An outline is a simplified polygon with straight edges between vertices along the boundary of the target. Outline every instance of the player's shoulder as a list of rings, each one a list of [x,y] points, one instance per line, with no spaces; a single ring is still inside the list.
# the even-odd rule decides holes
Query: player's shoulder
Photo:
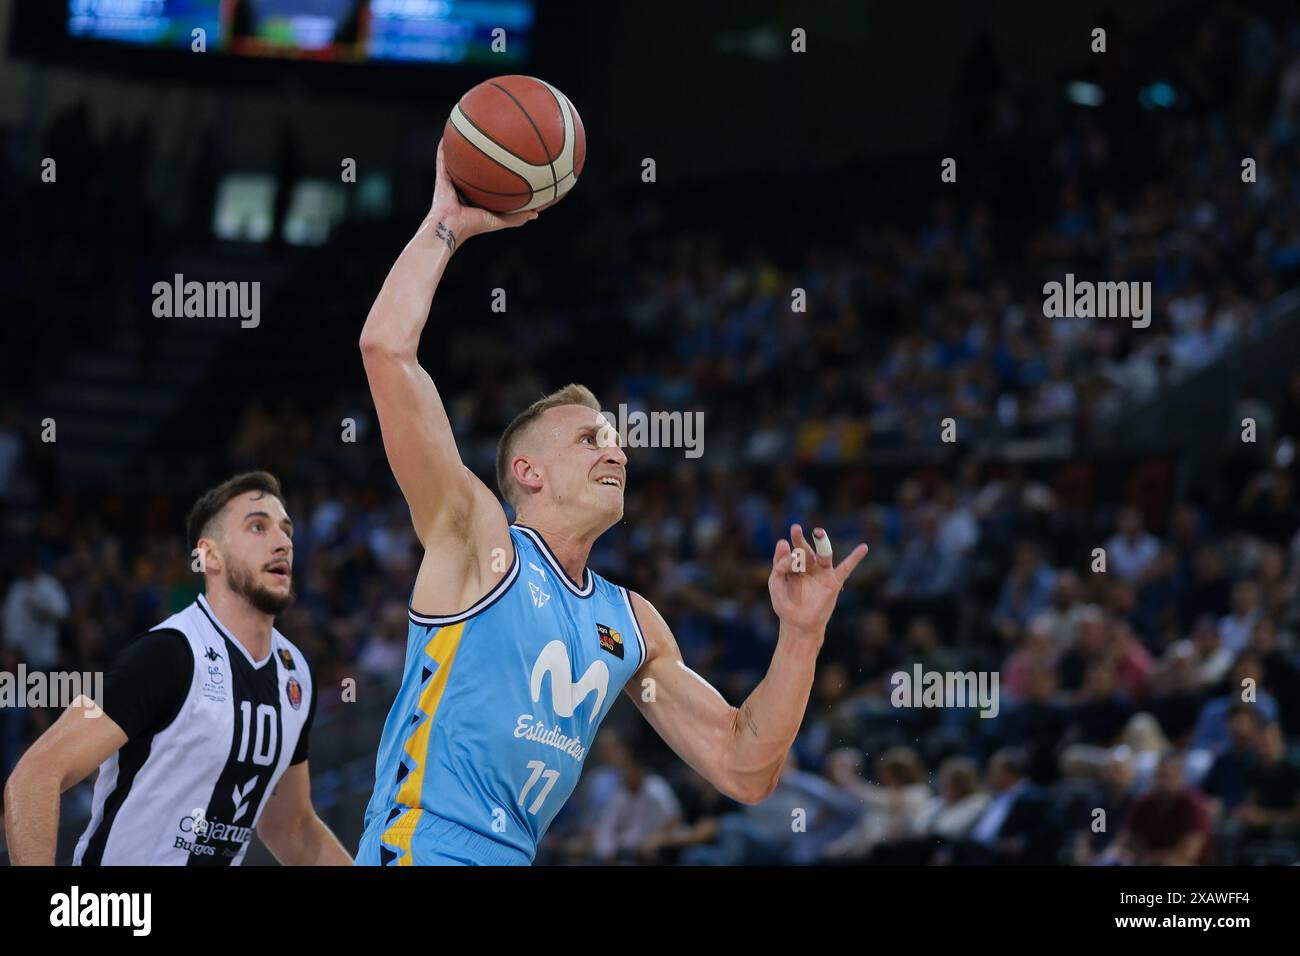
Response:
[[[170,644],[189,643],[187,632],[183,629],[170,624],[166,621],[136,636],[132,641],[145,640],[154,640]]]
[[[674,644],[669,626],[655,606],[638,592],[627,587],[626,592],[628,597],[633,619],[646,644],[646,660],[651,659],[664,649]]]
[[[624,586],[612,581],[598,572],[589,569],[594,591],[600,594],[615,604],[624,604],[630,602],[630,590]]]
[[[588,566],[587,571],[592,594],[597,595],[615,606],[630,607],[633,593],[631,589],[612,580]]]
[[[194,664],[194,652],[187,633],[176,627],[164,626],[166,622],[140,634],[125,643],[114,660],[114,669],[120,672],[144,670],[161,678],[172,673],[178,677],[191,674]]]
[[[657,610],[651,602],[638,592],[630,588],[623,588],[626,592],[633,610],[636,614],[640,623],[645,624],[644,617],[653,616],[662,620]]]
[[[173,613],[151,629],[148,633],[174,632],[186,636],[195,633],[196,629],[201,627],[205,614],[200,599],[196,598],[193,602]]]

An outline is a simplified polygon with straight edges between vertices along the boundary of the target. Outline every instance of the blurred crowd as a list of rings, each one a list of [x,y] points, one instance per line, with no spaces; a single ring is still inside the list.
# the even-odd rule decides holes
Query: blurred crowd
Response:
[[[775,795],[759,807],[738,807],[709,794],[707,785],[660,753],[647,760],[617,737],[560,821],[549,849],[554,858],[725,863],[783,862],[1156,864],[1300,862],[1300,661],[1294,637],[1300,618],[1300,551],[1295,500],[1288,495],[1276,528],[1244,531],[1249,495],[1217,514],[1183,501],[1150,517],[1129,506],[1112,513],[1088,548],[1070,549],[1068,536],[1041,537],[1041,529],[1069,516],[1050,488],[988,480],[961,490],[942,480],[926,492],[904,483],[895,503],[832,516],[833,539],[865,538],[873,547],[865,568],[845,593],[821,656],[812,705]],[[731,554],[756,530],[741,516],[751,500],[742,497],[735,508],[737,522],[704,544],[704,560],[663,560],[654,591],[691,664],[734,694],[760,675],[774,635],[759,579],[737,593]],[[916,707],[896,689],[919,668],[922,673],[997,675],[997,707]],[[1293,481],[1290,469],[1267,466],[1255,477],[1277,483]],[[627,815],[628,802],[650,806],[644,830]],[[676,554],[692,530],[667,528]],[[982,565],[991,555],[998,570],[989,580]],[[708,621],[728,638],[709,640]]]
[[[815,862],[1300,862],[1300,662],[1294,637],[1300,620],[1300,514],[1294,496],[1295,462],[1263,459],[1235,499],[1212,507],[1179,500],[1155,509],[1071,501],[1060,480],[967,459],[952,476],[932,469],[907,475],[885,501],[851,493],[851,483],[783,468],[759,474],[684,469],[629,487],[626,519],[597,542],[590,565],[649,596],[669,621],[689,664],[738,704],[764,674],[778,630],[766,592],[767,557],[790,523],[820,521],[842,546],[865,539],[872,549],[843,595],[827,635],[806,720],[775,795],[758,807],[733,806],[663,750],[624,701],[610,717],[576,797],[558,819],[541,859],[700,863]],[[313,485],[286,483],[294,521],[297,602],[278,622],[312,659],[325,687],[352,676],[384,695],[395,693],[405,652],[405,601],[420,555],[404,506],[389,489]],[[127,640],[193,599],[198,584],[180,535],[169,528],[148,535],[133,549],[107,527],[113,516],[49,514],[3,593],[4,668],[102,668]],[[915,707],[895,696],[900,677],[921,673],[995,675],[995,707]],[[2,709],[4,773],[51,713]],[[326,716],[347,706],[325,694],[320,703]]]

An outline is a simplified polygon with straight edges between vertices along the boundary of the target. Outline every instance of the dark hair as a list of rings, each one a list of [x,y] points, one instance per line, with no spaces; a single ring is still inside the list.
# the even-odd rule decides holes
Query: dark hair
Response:
[[[287,508],[278,479],[267,471],[255,471],[241,474],[231,478],[201,495],[189,512],[186,524],[188,546],[192,549],[215,516],[235,497],[251,491],[258,491],[276,498]]]

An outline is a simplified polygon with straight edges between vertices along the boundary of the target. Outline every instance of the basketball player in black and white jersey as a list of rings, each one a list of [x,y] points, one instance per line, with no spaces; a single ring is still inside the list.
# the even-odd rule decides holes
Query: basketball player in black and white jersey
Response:
[[[98,768],[91,820],[76,846],[74,862],[81,865],[239,865],[255,831],[281,864],[351,864],[351,857],[315,813],[310,800],[308,741],[317,693],[305,656],[273,626],[274,618],[292,603],[292,527],[276,477],[262,471],[236,476],[202,495],[187,520],[190,546],[201,552],[206,594],[129,645],[105,676],[101,702],[80,697],[20,760],[5,789],[7,839],[13,864],[54,864],[60,795]]]

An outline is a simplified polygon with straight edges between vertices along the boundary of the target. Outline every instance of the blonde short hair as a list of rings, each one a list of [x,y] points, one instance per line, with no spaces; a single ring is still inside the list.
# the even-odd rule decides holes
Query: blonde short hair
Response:
[[[512,420],[503,433],[498,444],[496,464],[496,478],[500,494],[518,511],[520,502],[517,485],[512,479],[511,464],[521,433],[531,425],[548,409],[568,405],[580,405],[600,413],[602,407],[593,392],[584,385],[571,383],[534,402]]]

